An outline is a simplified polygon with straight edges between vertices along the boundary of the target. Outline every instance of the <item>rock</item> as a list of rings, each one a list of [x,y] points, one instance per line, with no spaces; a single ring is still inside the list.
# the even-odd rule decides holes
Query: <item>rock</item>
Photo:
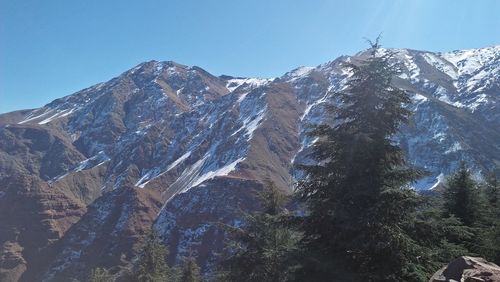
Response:
[[[500,266],[487,261],[480,257],[475,257],[463,256],[454,260],[434,274],[429,281],[432,282],[458,281],[463,282],[477,282],[481,281],[488,282],[500,281]]]

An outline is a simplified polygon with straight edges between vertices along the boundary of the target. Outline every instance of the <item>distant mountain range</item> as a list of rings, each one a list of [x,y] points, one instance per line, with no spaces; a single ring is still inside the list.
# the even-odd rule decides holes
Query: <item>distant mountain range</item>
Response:
[[[292,165],[312,161],[308,154],[315,141],[307,135],[308,125],[325,121],[325,106],[344,86],[351,73],[342,62],[357,62],[367,55],[365,51],[352,56],[344,56],[316,67],[300,67],[277,78],[268,79],[215,76],[202,69],[171,62],[145,62],[111,80],[56,100],[38,109],[17,111],[0,115],[0,241],[1,247],[0,281],[67,281],[71,277],[82,279],[94,266],[111,267],[112,272],[130,267],[145,232],[153,223],[169,246],[171,262],[178,261],[187,254],[194,253],[205,272],[212,269],[223,244],[224,231],[217,228],[217,222],[239,225],[242,211],[256,208],[251,192],[268,178],[284,191],[292,191],[294,181],[303,175]],[[420,190],[437,188],[462,160],[466,160],[478,176],[500,164],[500,46],[486,48],[439,53],[404,49],[389,49],[403,68],[403,73],[393,80],[394,84],[411,93],[414,116],[395,139],[407,153],[409,162],[431,173],[413,186]]]

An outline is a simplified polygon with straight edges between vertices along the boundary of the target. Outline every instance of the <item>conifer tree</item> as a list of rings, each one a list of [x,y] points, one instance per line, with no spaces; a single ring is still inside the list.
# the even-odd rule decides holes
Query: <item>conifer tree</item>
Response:
[[[297,266],[297,262],[294,258],[301,238],[301,234],[287,225],[288,219],[288,214],[284,206],[286,198],[271,182],[267,182],[262,192],[257,195],[264,210],[243,216],[245,223],[242,227],[227,227],[233,239],[228,245],[230,255],[221,265],[221,270],[217,274],[216,281],[248,281],[275,282],[290,281]]]
[[[461,162],[460,166],[454,174],[448,179],[443,196],[444,198],[444,210],[446,215],[453,215],[462,221],[465,225],[470,227],[475,226],[480,218],[480,204],[479,191],[476,184],[472,178],[469,170],[466,166],[465,162]]]
[[[473,253],[469,250],[470,242],[476,239],[474,233],[474,229],[463,225],[461,221],[453,216],[444,216],[441,210],[442,202],[442,198],[435,195],[430,195],[425,197],[424,204],[420,207],[415,219],[407,230],[412,233],[411,237],[416,239],[419,244],[427,249],[420,257],[419,262],[427,271],[427,275],[431,274],[457,257],[465,255],[470,255]]]
[[[110,273],[106,269],[102,268],[94,268],[90,273],[88,281],[91,282],[109,282],[113,281],[113,279]]]
[[[483,207],[484,211],[484,223],[481,229],[481,239],[482,237],[481,253],[484,257],[498,264],[500,263],[500,186],[495,173],[491,172],[486,178],[482,191],[484,195],[484,203]]]
[[[485,185],[485,189],[486,199],[491,209],[491,210],[495,210],[499,208],[500,206],[500,184],[495,173],[491,171],[486,178]]]
[[[500,212],[498,208],[498,185],[495,175],[489,175],[486,179],[485,183],[479,184],[474,181],[469,170],[463,161],[460,165],[453,175],[449,177],[443,195],[443,211],[444,216],[455,217],[462,223],[461,231],[465,230],[472,235],[454,240],[454,243],[463,246],[467,249],[460,255],[471,255],[481,256],[489,260],[500,263]]]
[[[392,78],[399,73],[399,66],[392,64],[392,52],[381,49],[378,40],[372,44],[366,60],[346,64],[352,71],[352,75],[342,91],[333,96],[339,102],[338,106],[329,105],[330,122],[315,126],[311,132],[316,139],[313,156],[320,164],[298,166],[307,174],[297,187],[297,196],[308,205],[308,214],[304,217],[305,245],[310,257],[316,260],[306,267],[305,276],[321,281],[330,281],[346,273],[357,273],[357,277],[341,278],[347,281],[411,281],[417,272],[423,272],[417,258],[422,255],[421,247],[410,237],[405,229],[421,199],[408,186],[422,174],[407,165],[402,150],[393,139],[401,124],[407,122],[411,112],[404,107],[410,102],[409,94],[391,84]]]
[[[140,255],[139,259],[136,264],[136,269],[134,275],[134,279],[139,282],[160,282],[171,281],[171,272],[169,267],[166,262],[166,258],[168,254],[166,247],[162,243],[157,232],[153,228],[148,234]]]
[[[200,269],[196,262],[195,258],[191,256],[190,256],[184,260],[179,280],[179,282],[201,282],[202,280],[200,273]]]

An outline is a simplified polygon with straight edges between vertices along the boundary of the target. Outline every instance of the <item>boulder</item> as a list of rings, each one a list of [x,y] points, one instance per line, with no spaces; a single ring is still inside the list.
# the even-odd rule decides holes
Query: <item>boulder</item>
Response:
[[[475,257],[463,256],[454,260],[434,274],[428,282],[446,282],[450,281],[471,282],[487,282],[500,281],[500,266],[487,261],[480,257]]]

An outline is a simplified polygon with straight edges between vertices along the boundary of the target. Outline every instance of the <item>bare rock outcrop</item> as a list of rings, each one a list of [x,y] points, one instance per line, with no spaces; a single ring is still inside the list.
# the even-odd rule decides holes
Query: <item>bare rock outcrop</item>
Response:
[[[454,260],[434,274],[429,281],[432,282],[446,282],[450,281],[471,282],[489,282],[500,281],[500,266],[487,261],[480,257],[475,257],[463,256]]]

